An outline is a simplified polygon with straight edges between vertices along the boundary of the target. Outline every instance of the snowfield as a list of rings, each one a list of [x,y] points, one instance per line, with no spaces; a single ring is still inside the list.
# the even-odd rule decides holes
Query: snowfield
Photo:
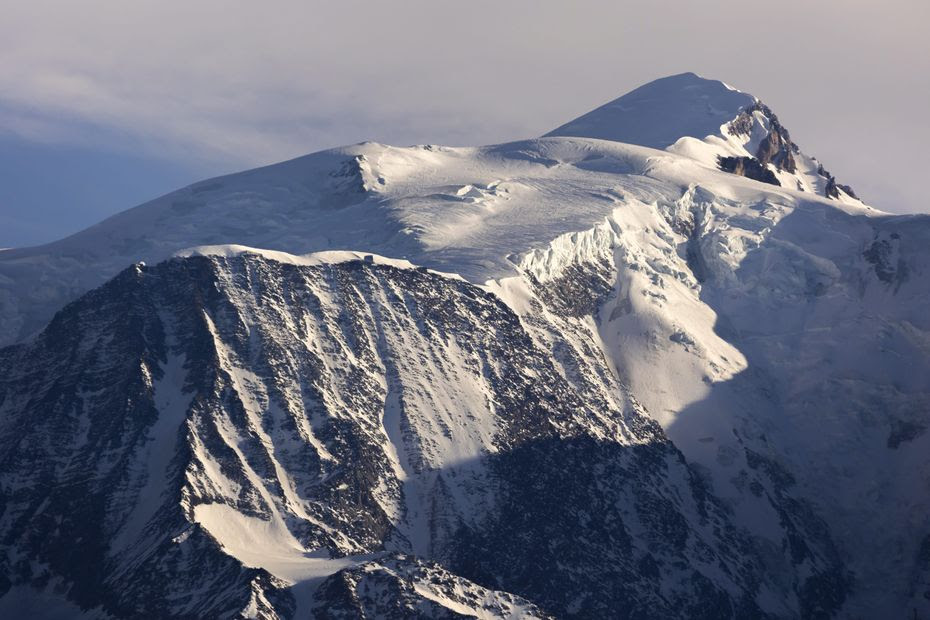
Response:
[[[92,482],[106,525],[107,588],[151,565],[185,602],[170,613],[218,613],[218,602],[189,595],[196,557],[228,577],[224,596],[244,604],[229,612],[252,616],[397,613],[398,600],[428,617],[439,609],[487,617],[581,617],[618,610],[609,591],[635,602],[622,613],[714,617],[899,617],[930,612],[930,215],[893,216],[864,204],[798,147],[764,103],[723,83],[687,74],[660,79],[536,139],[483,147],[353,145],[199,183],[124,212],[57,243],[0,252],[0,343],[0,415],[0,488],[10,509],[0,515],[0,532],[17,537],[21,519],[47,509],[67,511],[73,498],[23,490],[68,474],[118,478],[121,495]],[[126,381],[147,414],[131,410],[101,377],[123,376],[89,351],[115,348],[142,374]],[[532,480],[537,449],[551,442],[576,480],[561,480],[557,464],[539,465],[538,489],[525,491],[517,480]],[[553,539],[537,575],[508,544],[530,536]],[[39,553],[49,575],[64,574],[56,557],[24,537],[6,550],[10,558]],[[80,333],[67,356],[50,345],[54,314],[79,297],[54,320]],[[137,598],[69,599],[126,613]],[[572,506],[547,505],[547,488],[585,495]],[[105,311],[138,302],[138,323],[124,325]],[[16,598],[38,580],[10,567]],[[42,450],[55,456],[44,479],[29,467]],[[63,371],[74,358],[96,370],[90,378]],[[96,418],[117,407],[131,431]],[[145,336],[125,351],[118,340],[142,329]],[[629,572],[608,575],[591,557]],[[684,601],[715,601],[702,610],[682,607]],[[536,521],[520,522],[520,502]],[[51,420],[29,429],[29,415]],[[109,445],[92,435],[105,426]]]

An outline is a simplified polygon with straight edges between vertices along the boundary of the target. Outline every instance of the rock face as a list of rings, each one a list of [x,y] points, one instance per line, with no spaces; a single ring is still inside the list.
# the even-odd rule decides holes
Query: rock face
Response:
[[[776,173],[782,172],[787,175],[804,176],[799,169],[798,158],[806,160],[807,176],[814,172],[818,180],[814,185],[816,191],[829,198],[840,199],[843,195],[858,201],[857,196],[850,186],[838,184],[833,176],[822,167],[815,159],[804,156],[797,144],[792,141],[789,133],[770,108],[757,99],[753,104],[742,110],[737,117],[726,126],[726,133],[731,136],[745,138],[748,147],[753,143],[757,144],[755,151],[749,156],[718,156],[718,165],[721,170],[770,184],[782,185]],[[797,189],[805,190],[806,183],[796,178]],[[812,168],[811,163],[816,163],[816,169]],[[756,128],[761,125],[761,132]]]
[[[768,168],[756,158],[750,157],[720,157],[718,161],[721,170],[758,181],[778,186],[782,185],[781,184],[774,172]]]
[[[818,164],[817,171],[818,175],[826,179],[826,183],[824,191],[825,195],[831,198],[840,198],[841,196],[840,190],[847,195],[853,198],[858,198],[853,190],[849,185],[839,184],[836,181],[835,177],[822,166],[822,164]]]
[[[742,111],[738,117],[728,125],[729,134],[750,137],[754,122],[753,115],[757,112],[764,116],[768,121],[768,132],[760,142],[755,155],[756,160],[762,167],[772,163],[777,169],[793,174],[798,170],[794,155],[800,152],[799,147],[793,143],[786,128],[782,126],[777,117],[768,106],[757,100],[753,105]]]
[[[563,617],[747,617],[813,615],[835,609],[843,601],[847,577],[827,538],[809,536],[819,522],[788,508],[783,537],[804,547],[779,562],[796,572],[787,584],[771,580],[750,534],[740,528],[656,425],[616,381],[584,321],[567,316],[545,325],[546,299],[569,301],[565,286],[545,288],[527,317],[549,336],[534,335],[497,297],[470,284],[417,269],[359,261],[295,266],[248,254],[177,259],[152,267],[136,266],[64,309],[34,343],[4,350],[0,399],[4,406],[2,446],[5,587],[54,588],[79,605],[117,616],[199,617],[228,614],[286,618],[310,604],[330,609],[322,618],[408,608],[425,617],[456,607],[428,601],[417,583],[481,600],[486,616],[509,616],[517,606]],[[403,552],[446,567],[429,569],[395,560],[369,560],[387,552]],[[303,591],[331,572],[315,603],[300,599]],[[562,375],[554,360],[587,373]],[[260,544],[261,561],[249,555],[248,544]],[[576,285],[593,277],[578,271]]]
[[[409,556],[392,555],[378,562],[370,562],[343,570],[326,579],[319,587],[313,612],[318,619],[392,618],[429,619],[485,618],[522,618],[528,620],[551,620],[549,616],[528,601],[505,593],[492,591],[469,582],[434,564],[427,564]]]

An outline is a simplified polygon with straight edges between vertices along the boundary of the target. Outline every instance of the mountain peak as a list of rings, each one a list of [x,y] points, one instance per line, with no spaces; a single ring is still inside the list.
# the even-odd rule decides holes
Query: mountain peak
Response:
[[[667,148],[685,136],[700,138],[719,133],[722,126],[735,118],[741,110],[756,103],[755,97],[737,90],[718,80],[709,79],[687,72],[652,81],[616,99],[549,132],[547,136],[566,136],[595,138],[628,143],[662,149]]]
[[[852,203],[859,203],[858,197],[849,185],[842,185],[813,158],[802,153],[772,110],[756,97],[738,90],[722,82],[687,72],[652,81],[548,133],[545,137],[573,137],[603,139],[661,149],[699,161],[710,167],[766,183]]]

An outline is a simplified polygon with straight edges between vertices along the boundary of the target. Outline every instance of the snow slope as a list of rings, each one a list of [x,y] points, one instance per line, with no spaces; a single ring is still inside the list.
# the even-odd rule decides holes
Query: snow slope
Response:
[[[753,96],[739,91],[720,81],[705,79],[693,73],[685,73],[656,80],[634,90],[551,131],[547,136],[586,137],[646,146],[657,149],[667,149],[685,136],[699,139],[718,134],[722,127],[737,117],[740,111],[753,105],[756,101]]]
[[[693,179],[748,188],[763,200],[769,192],[730,176],[712,171],[695,161],[646,148],[594,140],[551,138],[482,148],[411,147],[401,148],[369,143],[322,152],[277,165],[200,183],[113,217],[74,236],[44,246],[10,250],[0,254],[0,342],[11,343],[37,332],[60,306],[134,262],[158,262],[187,247],[235,243],[298,254],[327,250],[363,250],[410,261],[479,282],[516,273],[512,258],[543,246],[562,233],[585,230],[611,213],[618,205],[674,201]],[[785,191],[788,201],[805,200]]]
[[[714,169],[722,166],[721,158],[755,161],[772,175],[768,182],[837,199],[852,204],[860,203],[848,187],[836,185],[835,179],[813,158],[801,152],[775,114],[756,97],[739,91],[721,81],[705,79],[691,72],[660,79],[645,85],[550,132],[546,136],[586,137],[640,145],[661,149],[694,159]]]

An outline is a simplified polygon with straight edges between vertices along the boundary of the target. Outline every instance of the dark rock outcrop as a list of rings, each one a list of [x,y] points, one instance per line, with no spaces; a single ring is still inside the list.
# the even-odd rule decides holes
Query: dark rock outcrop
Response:
[[[781,185],[775,173],[757,159],[750,157],[742,157],[728,156],[728,157],[718,157],[718,165],[721,170],[773,185],[779,186]]]
[[[824,190],[825,196],[836,199],[840,198],[840,189],[853,199],[859,199],[851,186],[837,183],[835,177],[828,171],[824,168],[822,164],[818,163],[817,174],[826,179]]]
[[[754,112],[761,112],[769,121],[769,132],[759,145],[755,157],[762,166],[771,163],[778,169],[791,173],[796,172],[797,166],[794,155],[800,151],[796,144],[791,140],[789,132],[779,121],[777,117],[771,109],[760,101],[742,112],[737,118],[728,125],[728,131],[733,135],[750,135],[753,125],[753,116]]]
[[[727,130],[730,135],[751,136],[755,122],[754,115],[760,112],[768,122],[768,131],[759,144],[753,157],[719,157],[718,166],[722,170],[764,182],[779,185],[775,176],[768,168],[769,163],[778,170],[794,174],[798,171],[796,155],[800,153],[800,148],[791,139],[789,131],[784,127],[771,109],[759,100],[755,104],[745,109],[732,121],[727,125]],[[826,180],[824,188],[824,195],[830,198],[839,199],[841,191],[858,201],[858,197],[850,186],[837,183],[835,178],[819,164],[817,173]]]

